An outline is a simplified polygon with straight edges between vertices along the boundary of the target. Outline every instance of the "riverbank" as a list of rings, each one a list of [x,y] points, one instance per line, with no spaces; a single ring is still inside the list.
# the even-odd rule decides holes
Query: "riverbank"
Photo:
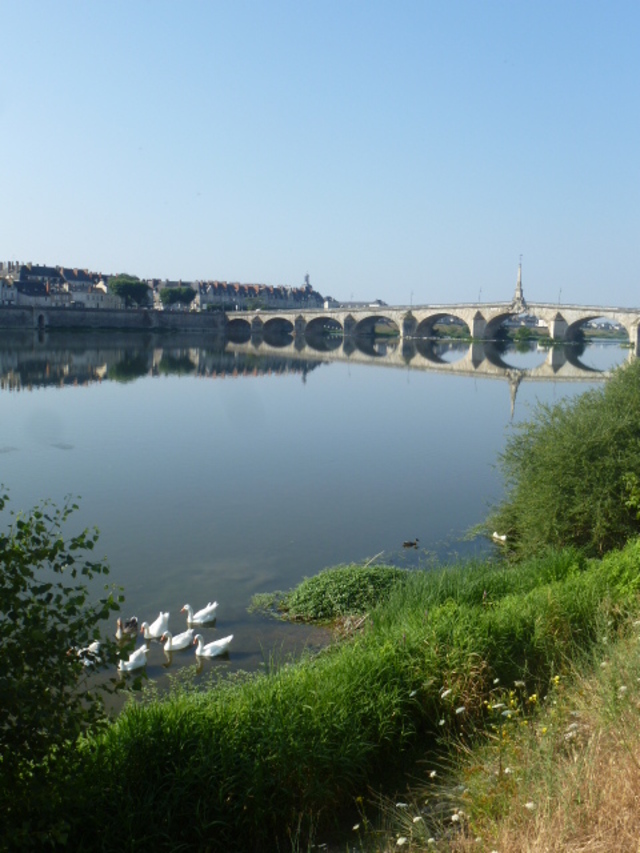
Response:
[[[171,698],[131,704],[103,736],[85,744],[75,801],[77,849],[88,849],[100,826],[110,850],[133,849],[137,844],[150,843],[158,850],[201,849],[234,851],[286,849],[294,837],[303,845],[319,831],[339,824],[389,776],[435,766],[443,727],[463,739],[491,723],[497,683],[507,685],[522,680],[529,696],[546,694],[553,678],[597,643],[603,622],[619,625],[636,602],[639,584],[640,544],[634,543],[601,561],[588,561],[571,551],[553,553],[517,567],[482,564],[409,574],[352,638],[298,664],[275,662],[265,674],[217,682],[206,694],[178,684]],[[144,779],[130,770],[144,767]]]
[[[101,331],[108,330],[120,332],[182,332],[216,334],[223,334],[226,326],[226,314],[221,311],[190,312],[186,311],[163,311],[139,308],[114,309],[64,308],[48,306],[0,306],[0,329],[16,331],[25,330],[35,330],[42,333],[46,331]]]

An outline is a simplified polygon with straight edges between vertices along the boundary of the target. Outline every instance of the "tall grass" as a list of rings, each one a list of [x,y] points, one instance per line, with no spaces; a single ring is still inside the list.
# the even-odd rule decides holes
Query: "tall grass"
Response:
[[[373,613],[366,631],[318,656],[280,667],[265,675],[223,682],[204,694],[183,690],[166,701],[129,705],[108,733],[85,746],[83,787],[90,809],[81,809],[74,840],[79,849],[131,850],[144,843],[161,850],[253,851],[291,849],[293,836],[303,839],[314,826],[330,824],[355,797],[366,795],[367,787],[402,765],[407,748],[418,741],[425,747],[444,721],[451,730],[482,723],[495,678],[507,681],[525,676],[531,690],[543,686],[581,650],[597,641],[599,619],[618,620],[636,600],[639,584],[640,546],[636,543],[598,563],[571,553],[553,553],[510,570],[500,566],[457,567],[434,573],[410,573],[405,583],[392,590],[388,602]]]
[[[590,653],[577,661],[566,679],[558,679],[537,712],[512,724],[507,732],[488,737],[472,750],[462,749],[452,769],[465,783],[465,796],[456,804],[464,809],[465,819],[460,832],[448,839],[445,847],[453,853],[478,850],[480,837],[483,849],[495,849],[522,853],[533,850],[568,853],[583,851],[637,851],[640,828],[637,794],[640,783],[640,656],[638,652],[638,624],[621,624],[616,631],[605,625]],[[427,828],[422,840],[429,834],[443,841],[447,822]],[[414,850],[434,849],[413,835]]]

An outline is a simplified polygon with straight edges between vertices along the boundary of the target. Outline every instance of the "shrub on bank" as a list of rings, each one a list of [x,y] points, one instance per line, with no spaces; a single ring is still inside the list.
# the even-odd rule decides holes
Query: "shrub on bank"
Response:
[[[617,370],[604,387],[589,391],[572,400],[550,405],[539,404],[530,420],[516,426],[501,458],[507,489],[507,497],[488,518],[486,530],[506,534],[508,551],[520,559],[534,555],[551,546],[561,548],[574,545],[593,557],[622,546],[640,530],[640,359]]]
[[[352,564],[327,569],[310,578],[306,578],[293,590],[283,596],[278,609],[289,619],[304,621],[326,622],[344,616],[364,614],[388,598],[395,585],[404,582],[408,575],[408,571],[388,566],[365,566]]]

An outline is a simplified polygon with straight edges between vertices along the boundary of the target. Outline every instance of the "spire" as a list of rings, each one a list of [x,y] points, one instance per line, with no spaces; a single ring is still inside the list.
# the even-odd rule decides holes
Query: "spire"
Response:
[[[521,254],[518,269],[518,274],[516,287],[512,305],[518,313],[523,313],[526,309],[526,302],[524,298],[522,284],[522,256]]]

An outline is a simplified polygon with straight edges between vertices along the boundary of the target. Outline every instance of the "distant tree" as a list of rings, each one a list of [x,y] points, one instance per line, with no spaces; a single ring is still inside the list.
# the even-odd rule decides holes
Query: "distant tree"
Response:
[[[24,514],[11,515],[9,527],[0,534],[0,849],[41,849],[64,836],[65,829],[55,810],[61,796],[65,796],[79,737],[106,720],[100,689],[111,689],[108,681],[103,688],[90,687],[86,674],[116,661],[116,643],[100,636],[99,624],[120,607],[113,591],[91,604],[86,582],[109,571],[104,562],[87,559],[97,542],[98,532],[86,530],[66,539],[61,530],[77,506],[68,502],[61,509],[45,503]],[[6,494],[0,495],[0,512],[5,510],[8,498]],[[99,640],[100,648],[93,653],[87,647]]]
[[[188,305],[195,299],[196,293],[192,287],[186,286],[181,287],[167,288],[160,288],[159,295],[163,305],[168,306],[179,303],[179,304]]]
[[[127,306],[136,305],[142,305],[148,302],[150,297],[150,289],[148,285],[137,277],[125,274],[121,274],[109,279],[108,286],[109,291],[121,297]]]

